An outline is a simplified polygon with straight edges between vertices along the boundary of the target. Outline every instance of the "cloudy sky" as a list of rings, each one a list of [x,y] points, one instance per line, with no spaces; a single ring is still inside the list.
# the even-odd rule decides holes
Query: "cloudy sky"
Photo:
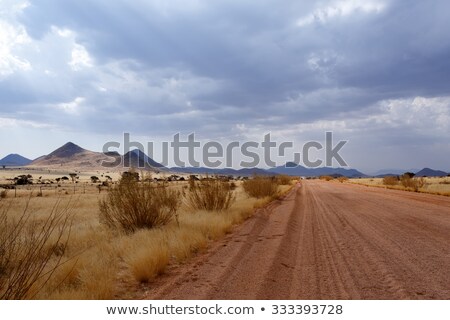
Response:
[[[450,171],[450,3],[445,0],[422,1],[404,0],[360,0],[286,1],[264,0],[171,1],[155,0],[118,1],[36,0],[22,1],[0,0],[0,158],[14,152],[32,158],[48,153],[70,140],[88,149],[100,151],[104,142],[121,139],[123,132],[128,132],[138,141],[163,141],[180,131],[182,136],[194,132],[201,141],[261,140],[268,131],[279,141],[293,141],[299,145],[311,139],[323,142],[325,131],[333,131],[336,139],[349,140],[342,153],[351,167],[370,172],[383,168],[420,168],[426,166]]]

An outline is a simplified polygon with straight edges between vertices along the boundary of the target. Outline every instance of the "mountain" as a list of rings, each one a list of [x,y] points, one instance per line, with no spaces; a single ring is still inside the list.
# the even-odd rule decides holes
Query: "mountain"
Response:
[[[169,171],[180,173],[200,174],[221,175],[245,176],[260,175],[273,175],[273,174],[263,169],[257,168],[245,168],[241,169],[223,168],[219,169],[219,168],[192,167],[191,167],[172,167]]]
[[[158,168],[162,169],[165,168],[163,165],[155,161],[151,158],[147,156],[144,152],[139,149],[135,149],[131,151],[130,151],[123,156],[123,162],[125,167],[148,168]]]
[[[297,166],[292,163],[287,163],[286,166],[282,166],[266,170],[259,168],[246,168],[237,170],[229,168],[220,169],[216,169],[200,167],[190,167],[186,168],[178,167],[171,167],[169,171],[181,173],[202,174],[212,174],[241,176],[264,175],[272,175],[283,174],[295,176],[313,176],[330,175],[335,176],[358,177],[365,177],[366,175],[354,169],[334,168],[327,167],[321,168],[306,168],[302,166]]]
[[[52,167],[83,168],[87,167],[88,168],[101,167],[103,161],[112,162],[111,156],[107,156],[102,153],[95,152],[84,149],[77,145],[71,142],[69,142],[47,155],[37,158],[29,166],[36,167]]]
[[[417,172],[416,172],[415,176],[420,177],[443,177],[448,175],[449,174],[443,171],[430,169],[431,168],[423,168],[423,169]]]
[[[365,177],[366,175],[354,169],[338,168],[325,167],[315,168],[308,168],[288,162],[285,166],[281,166],[269,169],[268,171],[272,173],[282,174],[294,176],[304,176],[308,177],[315,176],[327,175],[352,177]]]
[[[0,166],[25,166],[31,163],[33,161],[18,154],[10,154],[0,160]]]
[[[420,170],[420,169],[413,168],[411,169],[385,169],[379,170],[375,172],[370,174],[372,176],[377,177],[392,176],[396,176],[401,175],[406,172],[416,172]]]
[[[47,155],[37,158],[29,166],[36,167],[51,167],[82,168],[98,169],[103,168],[115,168],[120,169],[133,167],[140,168],[151,169],[153,168],[164,169],[164,166],[156,162],[139,150],[134,150],[129,152],[123,156],[116,152],[110,152],[104,153],[87,150],[71,142],[69,142]]]
[[[81,154],[86,152],[88,151],[75,144],[71,142],[69,142],[57,149],[48,155],[47,157],[52,158],[68,158],[78,155],[76,154]]]
[[[384,169],[376,171],[371,175],[375,176],[380,176],[380,177],[396,175],[400,175],[408,171],[409,170],[399,169]],[[412,172],[414,171],[409,171]]]

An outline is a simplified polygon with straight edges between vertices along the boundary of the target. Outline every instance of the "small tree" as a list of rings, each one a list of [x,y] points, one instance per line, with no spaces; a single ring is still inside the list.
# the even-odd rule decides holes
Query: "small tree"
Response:
[[[415,173],[410,172],[406,172],[402,175],[406,177],[413,178],[415,175]]]
[[[97,183],[99,180],[100,179],[96,176],[91,176],[90,178],[92,183]]]
[[[30,175],[21,175],[15,178],[14,179],[16,185],[24,185],[33,184],[32,180],[32,176]]]
[[[73,183],[75,183],[77,176],[77,174],[75,173],[70,173],[69,175],[71,178]]]
[[[140,177],[139,178],[139,173],[132,170],[124,172],[123,172],[121,176],[121,179],[125,181],[139,181]]]

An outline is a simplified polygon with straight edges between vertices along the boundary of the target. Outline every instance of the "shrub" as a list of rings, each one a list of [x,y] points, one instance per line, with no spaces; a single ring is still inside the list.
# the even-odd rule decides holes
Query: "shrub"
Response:
[[[21,175],[19,176],[14,178],[15,184],[18,185],[24,185],[33,184],[32,180],[32,176],[30,175]]]
[[[415,173],[411,172],[406,172],[402,175],[409,178],[413,178],[415,175]]]
[[[394,176],[385,176],[382,181],[384,185],[397,185],[399,181],[398,177]]]
[[[127,232],[134,232],[139,229],[145,228],[149,229],[155,227],[167,224],[170,220],[176,216],[180,203],[180,193],[173,190],[169,190],[166,186],[155,186],[148,182],[139,183],[134,179],[121,179],[119,183],[113,188],[109,192],[106,199],[100,201],[99,205],[100,209],[100,221],[110,227],[122,229]]]
[[[5,199],[7,196],[8,191],[6,188],[4,191],[3,189],[0,193],[0,199]]]
[[[92,183],[97,183],[99,180],[100,179],[96,176],[91,176],[90,178]]]
[[[411,175],[405,174],[401,176],[400,181],[402,185],[406,188],[408,188],[412,189],[417,192],[419,189],[423,187],[425,183],[425,179],[423,177],[419,178],[412,178],[409,176]]]
[[[344,176],[340,177],[338,177],[337,180],[342,183],[349,180],[349,178]]]
[[[187,202],[188,206],[195,210],[220,211],[228,209],[231,206],[235,199],[230,183],[215,179],[205,179],[198,182],[191,180],[190,186],[190,191],[187,195]]]
[[[250,197],[261,198],[267,197],[271,197],[276,195],[278,190],[278,185],[275,179],[271,177],[266,177],[256,176],[251,179],[243,181],[243,187],[245,191]]]
[[[293,179],[291,176],[285,175],[280,175],[276,177],[277,179],[277,183],[280,185],[289,185]]]
[[[320,176],[320,180],[330,181],[333,180],[333,177],[326,175],[324,176]]]
[[[134,171],[135,170],[131,170],[129,171],[123,172],[121,176],[122,176],[122,180],[130,180],[139,181],[140,179],[139,173]]]
[[[10,219],[9,210],[13,203],[0,208],[0,299],[22,299],[34,297],[50,279],[58,267],[62,265],[62,254],[52,260],[52,256],[56,255],[54,250],[49,248],[65,247],[69,239],[70,229],[72,224],[70,203],[62,207],[59,201],[53,206],[47,218],[40,222],[32,220],[34,213],[29,210],[29,200],[17,219]]]

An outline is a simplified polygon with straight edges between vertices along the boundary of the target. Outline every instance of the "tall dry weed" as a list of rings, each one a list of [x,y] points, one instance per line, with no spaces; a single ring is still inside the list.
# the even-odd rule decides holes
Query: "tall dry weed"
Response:
[[[0,299],[27,299],[32,298],[39,293],[52,276],[57,268],[63,263],[63,252],[69,240],[72,216],[70,203],[63,205],[58,200],[54,205],[45,219],[39,221],[34,218],[34,214],[29,208],[30,198],[18,217],[13,217],[9,214],[13,201],[0,207]]]

